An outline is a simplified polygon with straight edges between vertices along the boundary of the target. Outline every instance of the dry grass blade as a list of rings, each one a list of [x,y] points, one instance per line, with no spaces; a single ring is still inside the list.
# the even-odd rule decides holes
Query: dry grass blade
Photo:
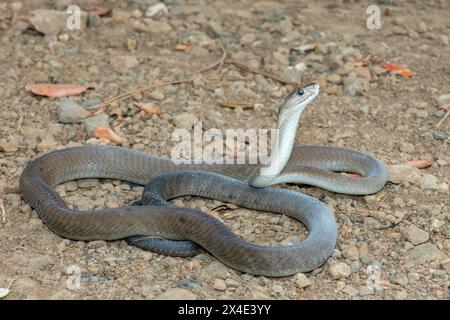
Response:
[[[6,211],[4,205],[3,199],[0,199],[0,216],[3,224],[5,224],[7,219]]]
[[[222,49],[222,55],[220,59],[213,63],[199,70],[197,73],[203,73],[212,69],[218,66],[219,68],[223,65],[227,55],[227,53],[225,49],[221,44],[220,47],[221,51]]]
[[[449,109],[444,116],[436,125],[436,129],[440,128],[442,125],[450,115],[450,109]]]
[[[223,101],[218,103],[225,108],[236,109],[234,108],[250,109],[254,109],[256,105],[252,104],[237,103],[231,102]]]
[[[266,77],[274,80],[284,84],[298,85],[300,84],[295,83],[291,83],[284,80],[277,76],[271,74],[263,70],[260,70],[247,65],[241,62],[233,60],[228,59],[224,61],[224,62],[228,64],[231,64],[241,69],[243,69],[249,71],[253,73],[262,75]]]

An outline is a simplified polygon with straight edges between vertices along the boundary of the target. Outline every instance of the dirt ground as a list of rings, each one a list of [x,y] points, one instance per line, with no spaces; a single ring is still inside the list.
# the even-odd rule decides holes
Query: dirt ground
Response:
[[[101,17],[91,13],[83,30],[69,30],[66,26],[56,27],[47,13],[36,13],[37,8],[66,11],[67,1],[39,1],[0,2],[0,196],[4,209],[0,211],[0,287],[5,287],[14,279],[8,299],[152,299],[156,298],[213,299],[448,299],[450,259],[449,195],[450,157],[449,146],[450,118],[437,131],[436,126],[445,113],[445,95],[450,93],[449,1],[375,1],[381,10],[382,29],[369,30],[366,25],[368,3],[364,1],[189,1],[181,0],[165,1],[168,11],[151,16],[156,1],[72,1],[81,7],[109,6],[113,14]],[[56,111],[68,100],[34,95],[24,89],[30,83],[86,84],[95,88],[70,98],[85,109],[125,92],[161,79],[184,79],[221,58],[221,45],[226,49],[227,57],[289,81],[321,84],[320,94],[303,114],[297,138],[297,143],[343,146],[372,154],[389,165],[392,180],[379,193],[369,196],[347,196],[305,186],[282,186],[312,195],[333,209],[339,226],[336,250],[325,265],[307,274],[274,279],[243,274],[227,267],[207,253],[191,258],[174,258],[143,251],[120,241],[81,242],[64,239],[47,229],[38,216],[20,197],[17,184],[27,161],[52,150],[91,143],[114,143],[91,137],[85,128],[89,125],[82,117],[75,123],[62,123],[64,117]],[[165,86],[145,91],[106,107],[103,113],[113,131],[125,139],[124,147],[168,157],[172,149],[171,133],[178,127],[190,127],[195,119],[203,121],[203,128],[273,128],[281,99],[292,87],[274,79],[226,63],[203,74],[198,74],[193,82]],[[238,209],[215,212],[231,229],[246,239],[259,243],[288,243],[305,237],[307,230],[294,220],[271,214]],[[118,181],[87,180],[63,184],[57,189],[70,206],[83,209],[124,205],[139,197],[143,189]],[[174,201],[180,205],[210,210],[221,203],[217,201],[185,198]],[[413,77],[386,73],[379,61],[407,67]],[[433,164],[424,170],[394,166],[418,159],[428,160]],[[225,109],[219,101],[253,104],[254,108]],[[28,17],[42,15],[50,20],[34,22],[28,27]],[[143,112],[138,105],[161,110],[160,115]],[[300,47],[311,44],[306,52]]]

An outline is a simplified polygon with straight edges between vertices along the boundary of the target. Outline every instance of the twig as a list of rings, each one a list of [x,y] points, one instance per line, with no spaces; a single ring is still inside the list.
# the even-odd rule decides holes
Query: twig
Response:
[[[284,84],[299,85],[296,83],[291,83],[284,80],[277,76],[271,74],[263,70],[260,70],[252,67],[245,64],[244,63],[229,59],[225,59],[224,63],[229,64],[231,64],[241,69],[243,69],[251,72],[256,74],[260,74],[264,76],[272,79]]]
[[[251,109],[255,108],[255,105],[253,104],[235,103],[233,102],[221,101],[223,102],[219,102],[220,105],[226,108],[234,109],[237,108],[247,109]]]
[[[224,63],[225,59],[226,59],[227,53],[225,49],[222,45],[219,45],[220,48],[222,52],[222,55],[220,59],[213,63],[200,69],[197,73],[203,73],[212,69],[216,67],[217,66],[219,66],[219,70],[221,68]]]
[[[152,89],[163,86],[191,82],[194,80],[191,78],[187,78],[189,79],[186,79],[166,81],[159,82],[144,86],[139,87],[114,97],[110,98],[99,104],[91,108],[94,109],[105,107],[111,104],[111,103],[121,101],[133,96],[133,95]]]
[[[7,219],[5,207],[4,206],[3,199],[0,199],[0,214],[2,221],[3,224],[7,223],[6,222],[6,217]]]
[[[450,109],[449,109],[441,120],[436,124],[436,128],[438,129],[450,115]]]

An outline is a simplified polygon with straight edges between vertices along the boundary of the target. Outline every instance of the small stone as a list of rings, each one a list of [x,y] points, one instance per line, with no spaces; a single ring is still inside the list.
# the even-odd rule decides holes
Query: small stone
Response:
[[[250,44],[256,41],[256,35],[253,33],[246,33],[248,34],[244,34],[240,39],[240,43],[243,45]]]
[[[413,153],[415,149],[413,144],[405,142],[401,142],[399,148],[401,152],[409,153]]]
[[[86,119],[84,121],[86,131],[91,138],[96,128],[100,127],[104,127],[109,128],[109,117],[105,114],[100,114]]]
[[[433,138],[437,140],[447,140],[449,135],[444,132],[439,130],[435,130],[433,133]]]
[[[327,77],[327,81],[333,84],[340,84],[342,81],[342,77],[340,75],[336,74],[333,74]]]
[[[343,251],[343,256],[348,259],[351,260],[358,260],[359,258],[359,253],[357,247],[355,246],[349,245],[351,246],[346,246]]]
[[[368,88],[368,81],[364,79],[353,77],[346,77],[344,78],[343,79],[344,88],[343,90],[345,95],[350,96],[358,96],[362,95],[364,91]]]
[[[311,285],[312,283],[307,277],[306,275],[302,273],[299,273],[294,276],[295,282],[297,286],[297,287],[302,288],[306,287]]]
[[[435,112],[434,111],[433,116],[434,116],[438,118],[440,118],[444,117],[445,113],[445,111],[443,110],[439,110]]]
[[[273,51],[273,56],[276,61],[283,65],[288,65],[289,63],[288,58],[288,54],[283,52],[275,51],[274,53]]]
[[[414,262],[421,264],[435,260],[443,259],[445,255],[433,244],[429,242],[426,243],[422,244],[421,244],[415,247],[410,251],[409,256]]]
[[[424,110],[417,110],[416,114],[415,114],[417,118],[421,119],[425,119],[429,117],[428,111],[423,109]]]
[[[193,115],[190,113],[184,112],[179,114],[178,114],[173,117],[173,121],[174,125],[178,128],[183,128],[189,130],[193,129],[194,123],[199,120]]]
[[[428,189],[437,190],[438,188],[438,183],[437,179],[434,175],[430,174],[426,174],[425,176],[424,174],[422,185],[421,187],[424,189]]]
[[[420,174],[420,169],[405,165],[387,165],[389,175],[388,180],[391,182],[398,184],[408,182],[417,185],[422,185],[422,178]]]
[[[299,63],[294,66],[295,69],[301,73],[305,71],[307,68],[306,64],[302,62]]]
[[[436,100],[440,108],[446,109],[446,107],[450,106],[450,94],[446,94],[439,96]]]
[[[147,31],[149,31],[151,33],[161,33],[159,34],[166,33],[172,31],[172,27],[166,22],[147,19]]]
[[[300,83],[301,81],[301,73],[294,67],[290,67],[292,66],[285,68],[283,73],[282,75],[282,79],[287,82],[290,83]]]
[[[174,289],[170,289],[162,294],[155,298],[155,300],[196,300],[197,296],[189,290],[181,288],[172,288]]]
[[[77,190],[78,189],[78,185],[76,181],[69,181],[65,183],[64,184],[65,191],[72,192]]]
[[[336,279],[347,278],[351,273],[351,268],[346,263],[340,262],[333,262],[329,267],[329,271],[333,278]]]
[[[139,62],[135,56],[133,55],[123,55],[115,56],[114,54],[112,61],[111,61],[113,69],[118,72],[124,74],[128,73],[134,68],[138,66],[139,66]]]
[[[57,34],[62,31],[67,29],[68,18],[68,14],[64,11],[51,10],[43,9],[40,9],[31,11],[31,17],[29,20],[33,27],[38,31],[42,33],[47,35],[52,34]],[[81,10],[80,15],[80,29],[84,29],[87,24],[87,13]]]
[[[98,185],[99,181],[100,180],[96,179],[90,178],[92,179],[82,179],[77,181],[77,183],[78,187],[83,188],[89,188],[96,187]]]
[[[442,45],[447,46],[449,44],[449,40],[447,36],[445,35],[441,35],[440,34],[439,39]]]
[[[146,17],[157,18],[161,17],[162,16],[170,14],[165,4],[160,2],[152,6],[151,6],[146,10],[145,15]]]
[[[77,123],[81,122],[88,117],[90,113],[76,102],[69,98],[67,99],[62,99],[58,104],[57,114],[59,122],[64,123]]]
[[[225,291],[227,288],[226,282],[222,279],[216,278],[214,281],[213,288],[220,291]]]
[[[53,149],[57,144],[57,142],[53,136],[49,135],[47,136],[45,136],[37,145],[37,150],[40,152],[47,152]]]
[[[404,238],[408,241],[414,245],[416,245],[424,243],[428,241],[429,240],[429,236],[428,232],[424,231],[425,230],[420,229],[413,225],[411,225],[406,228],[402,229],[401,232]]]
[[[156,100],[161,101],[165,99],[165,96],[163,92],[159,90],[154,90],[156,91],[153,91],[150,95],[151,98]]]

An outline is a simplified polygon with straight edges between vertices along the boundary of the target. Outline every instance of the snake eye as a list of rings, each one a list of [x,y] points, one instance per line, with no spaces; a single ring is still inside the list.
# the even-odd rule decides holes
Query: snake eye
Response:
[[[302,89],[298,89],[297,91],[297,95],[302,96],[304,94],[304,90]]]

